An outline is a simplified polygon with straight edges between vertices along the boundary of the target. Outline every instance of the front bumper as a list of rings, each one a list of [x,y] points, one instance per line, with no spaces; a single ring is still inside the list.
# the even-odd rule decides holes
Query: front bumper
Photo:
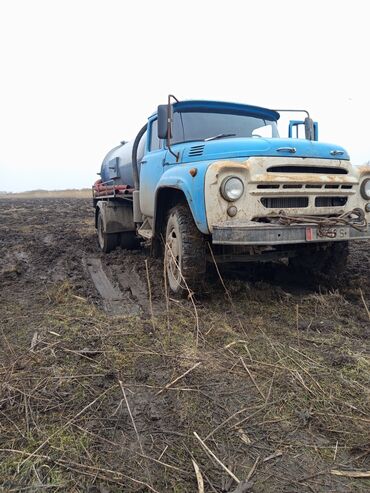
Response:
[[[361,231],[349,226],[342,226],[319,229],[317,225],[308,223],[285,226],[272,224],[258,223],[250,221],[236,223],[229,222],[213,225],[212,244],[239,245],[280,245],[302,243],[314,243],[318,242],[358,240],[370,239],[370,224],[368,224],[365,230]]]

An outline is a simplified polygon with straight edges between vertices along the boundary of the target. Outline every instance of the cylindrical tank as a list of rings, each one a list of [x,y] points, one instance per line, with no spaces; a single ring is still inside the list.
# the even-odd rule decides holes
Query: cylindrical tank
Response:
[[[106,182],[110,182],[116,185],[127,185],[133,188],[134,184],[132,166],[132,151],[134,143],[134,140],[123,144],[122,143],[109,151],[102,162],[100,175],[103,183]],[[137,153],[138,170],[140,173],[140,163],[143,157],[145,151],[146,131],[139,142]]]
[[[113,182],[118,185],[122,184],[126,185],[133,186],[132,163],[132,153],[133,141],[119,145],[108,152],[103,161],[101,168],[101,178],[103,182]]]

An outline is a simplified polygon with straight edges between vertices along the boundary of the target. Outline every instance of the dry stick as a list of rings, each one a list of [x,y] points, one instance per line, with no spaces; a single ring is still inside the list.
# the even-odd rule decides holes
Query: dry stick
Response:
[[[201,362],[198,362],[189,369],[174,380],[169,383],[163,388],[154,395],[158,396],[159,395],[170,387],[184,377],[193,370],[201,364]]]
[[[245,330],[243,325],[237,313],[236,308],[233,301],[229,291],[228,290],[221,275],[220,271],[217,264],[211,247],[208,241],[208,247],[210,251],[212,259],[216,269],[218,276],[223,287],[225,291],[227,297],[232,307],[234,312],[237,316],[237,318],[240,328],[241,328],[243,333],[245,334]]]
[[[240,425],[244,423],[258,414],[264,409],[267,407],[282,401],[284,399],[282,398],[281,398],[274,401],[271,401],[263,405],[253,413],[248,416],[240,421],[233,425],[233,428],[237,428],[241,426]]]
[[[192,459],[192,461],[196,476],[197,480],[198,488],[198,493],[204,493],[204,483],[203,478],[200,471],[199,467],[196,462]]]
[[[208,241],[208,245],[211,255],[213,261],[218,275],[221,283],[230,302],[233,306],[234,306],[232,298],[225,284],[220,272],[217,264],[211,247]]]
[[[324,474],[327,474],[328,472],[328,470],[322,470],[317,472],[303,477],[304,478],[298,479],[295,481],[291,481],[294,483],[299,483],[304,482],[308,480]]]
[[[109,469],[100,468],[62,459],[54,459],[46,455],[42,455],[33,453],[29,453],[21,450],[13,449],[8,449],[2,448],[0,452],[5,452],[16,453],[28,456],[26,460],[32,457],[42,458],[51,462],[70,469],[72,465],[79,468],[84,468],[96,471],[97,473],[99,472],[112,474],[116,476],[121,476],[121,478],[127,479],[133,482],[147,487],[151,491],[155,493],[160,493],[148,484],[142,481],[136,479],[130,476],[124,474],[118,471],[109,470]],[[104,480],[117,483],[117,480],[110,478],[105,477]],[[84,474],[84,471],[77,469],[77,472]]]
[[[198,347],[199,335],[200,330],[199,325],[199,321],[198,312],[194,301],[193,294],[188,285],[185,279],[182,274],[180,267],[174,256],[172,251],[167,242],[165,245],[165,260],[164,260],[166,263],[166,253],[168,252],[170,253],[175,264],[178,270],[182,280],[188,292],[191,302],[193,306],[196,323],[196,347]]]
[[[166,308],[167,324],[167,328],[169,335],[170,333],[170,326],[169,307],[169,297],[167,280],[166,269],[166,263],[164,260],[163,265],[164,287],[165,295]],[[162,238],[162,242],[164,243],[163,239],[163,235]]]
[[[363,294],[361,287],[359,290],[360,292],[361,298],[363,303],[369,319],[370,321],[370,312],[368,308],[365,300]]]
[[[240,483],[240,481],[221,461],[209,448],[199,436],[195,431],[193,433],[204,449],[230,476],[238,483]]]
[[[123,384],[121,380],[119,380],[119,384],[121,388],[124,398],[130,417],[137,437],[137,441],[138,441],[141,453],[144,455],[144,451],[142,446],[139,434],[129,405]]]
[[[161,459],[165,453],[168,447],[168,446],[167,444],[157,460],[161,460]]]
[[[71,423],[73,424],[71,425],[75,427],[86,434],[88,434],[97,438],[100,440],[105,442],[116,447],[119,447],[119,444],[109,440],[103,437],[102,436],[92,432],[80,426],[75,423]]]
[[[276,371],[276,369],[275,369],[272,377],[268,392],[265,400],[265,404],[267,404],[269,399],[271,395],[273,385],[275,377]]]
[[[259,457],[258,455],[252,467],[247,476],[246,481],[247,482],[249,481],[255,472],[257,466],[260,459],[260,455]]]
[[[311,395],[316,396],[314,392],[306,385],[303,379],[303,378],[298,371],[299,370],[291,370],[292,375],[296,378],[296,379]]]
[[[334,453],[333,462],[333,464],[336,460],[338,448],[338,441],[337,439]]]
[[[31,453],[27,455],[29,456],[21,462],[18,467],[18,469],[28,460],[32,457],[44,447],[50,440],[52,438],[66,428],[76,419],[81,415],[88,409],[91,407],[100,399],[110,390],[113,388],[111,387],[107,389],[91,402],[72,418],[55,432],[48,436],[48,438],[35,450]]]
[[[295,363],[302,371],[310,377],[319,389],[319,391],[320,389],[325,396],[327,394],[318,382],[310,373],[293,358],[291,356],[287,355],[288,359],[289,359]]]
[[[189,473],[189,472],[185,470],[175,466],[169,464],[144,454],[136,454],[146,459],[148,459],[164,466],[165,467],[184,473],[188,475]]]
[[[205,472],[203,472],[203,475],[206,480],[214,493],[218,493],[214,487],[212,483]],[[185,449],[186,449],[190,456],[193,462],[194,461],[195,463],[195,459],[193,455],[186,445],[184,444]]]
[[[273,350],[277,355],[279,359],[279,361],[281,361],[283,360],[282,356],[281,356],[276,348],[272,342],[271,338],[265,333],[263,329],[259,327],[260,332],[261,332],[270,345]]]
[[[269,366],[267,367],[275,368],[275,372],[277,368],[278,369],[287,371],[291,371],[291,369],[285,366],[279,365],[263,362],[257,360],[253,360],[253,364],[256,365]]]
[[[119,380],[119,384],[122,391],[127,408],[136,434],[141,453],[143,456],[145,455],[137,428],[132,414],[126,394],[123,384],[121,380]],[[150,472],[148,467],[146,467],[148,478],[151,484],[152,482]]]
[[[370,471],[356,471],[338,470],[334,470],[334,469],[330,471],[332,475],[348,477],[355,478],[370,478]]]
[[[240,357],[240,359],[242,363],[243,366],[247,372],[249,376],[259,393],[262,397],[265,401],[266,399],[266,397],[260,389],[258,385],[255,380],[250,371],[246,365],[242,357]]]
[[[300,346],[300,342],[299,325],[299,306],[297,303],[296,308],[296,324],[297,338],[297,342],[299,348]]]
[[[250,410],[250,407],[246,407],[236,412],[230,416],[219,425],[215,428],[204,438],[204,442],[210,438],[215,433],[226,424],[230,421],[236,416],[246,411],[246,410]]]
[[[149,276],[148,263],[148,259],[145,259],[146,272],[147,278],[148,292],[149,300],[149,304],[151,316],[151,321],[153,329],[154,332],[155,330],[154,315],[153,310],[152,297],[150,280]]]
[[[253,362],[253,359],[250,352],[248,347],[247,344],[244,344],[244,347],[249,357],[251,362]]]
[[[289,346],[290,349],[296,352],[302,356],[303,356],[310,361],[315,364],[322,367],[324,365],[322,365],[318,362],[313,359],[304,353],[291,346]]]
[[[1,328],[1,332],[4,339],[8,348],[10,353],[14,355],[15,354],[13,349],[10,345],[8,340],[4,332],[3,328]]]
[[[319,412],[315,412],[315,414],[325,416],[339,417],[352,420],[358,420],[363,422],[370,423],[370,419],[363,418],[356,416],[350,416],[339,414],[325,413]]]
[[[4,416],[5,419],[9,421],[24,439],[27,440],[26,436],[25,436],[15,422],[12,420],[4,413],[0,410],[0,415]]]
[[[28,405],[27,401],[27,397],[28,396],[24,395],[24,408],[25,412],[26,430],[28,434],[30,430],[29,422]]]

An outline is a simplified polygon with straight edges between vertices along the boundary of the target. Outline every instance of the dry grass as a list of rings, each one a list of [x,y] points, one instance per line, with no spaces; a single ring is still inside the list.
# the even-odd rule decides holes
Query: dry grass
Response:
[[[64,243],[50,259],[45,259],[46,246],[38,258],[38,268],[42,274],[64,255],[69,267],[67,278],[57,281],[35,276],[33,283],[22,279],[22,274],[5,274],[1,300],[2,320],[0,336],[0,485],[5,491],[114,492],[196,492],[232,492],[244,481],[245,492],[367,492],[370,488],[369,478],[370,426],[369,393],[370,370],[368,345],[370,326],[367,309],[370,301],[368,285],[364,279],[361,289],[349,286],[334,292],[283,288],[264,282],[248,282],[218,275],[195,301],[197,316],[195,321],[193,306],[188,300],[172,300],[164,295],[162,269],[140,256],[123,252],[108,256],[107,267],[124,269],[142,264],[143,284],[151,286],[147,315],[112,318],[102,311],[90,291],[78,256],[73,257],[77,244],[87,242],[80,218],[76,217],[77,234],[73,242]],[[332,471],[347,472],[341,476]]]
[[[105,314],[93,307],[74,292],[72,287],[65,282],[46,293],[44,302],[49,306],[35,338],[31,330],[24,341],[3,332],[2,341],[1,447],[2,451],[1,476],[5,487],[43,485],[62,491],[81,491],[75,484],[112,484],[135,492],[143,484],[148,491],[189,491],[189,487],[196,488],[197,478],[193,470],[192,459],[196,462],[205,481],[207,491],[219,491],[227,476],[245,481],[253,467],[254,491],[283,491],[287,488],[304,491],[319,487],[319,492],[351,484],[354,491],[366,491],[369,485],[366,478],[346,478],[330,475],[330,469],[364,469],[369,448],[368,436],[370,421],[366,387],[370,374],[369,360],[338,327],[329,334],[302,329],[299,346],[295,334],[295,301],[283,302],[270,291],[270,303],[262,309],[271,326],[266,326],[253,312],[240,314],[248,328],[248,335],[241,334],[238,325],[230,326],[227,313],[215,307],[202,315],[204,307],[198,306],[202,335],[197,347],[193,321],[189,322],[187,305],[170,305],[170,335],[167,328],[167,316],[156,316],[154,336],[147,333],[149,321],[135,318],[116,318],[113,327]],[[305,302],[325,317],[337,310],[337,294],[314,295]],[[287,315],[287,324],[273,323],[273,315],[278,310]],[[19,327],[25,314],[12,311],[12,328]],[[219,461],[215,460],[206,452],[204,442]],[[273,484],[267,478],[275,477]]]
[[[85,188],[83,189],[76,189],[54,190],[34,190],[22,192],[14,193],[4,193],[0,192],[0,199],[23,199],[46,198],[88,198],[92,197],[92,193],[90,188]]]

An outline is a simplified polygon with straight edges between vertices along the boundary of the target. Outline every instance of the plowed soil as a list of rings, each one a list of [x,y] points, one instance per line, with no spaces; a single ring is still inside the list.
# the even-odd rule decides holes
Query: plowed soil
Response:
[[[0,199],[0,487],[1,491],[120,492],[341,492],[370,492],[370,413],[369,402],[370,364],[370,254],[368,241],[352,244],[350,262],[339,284],[330,290],[307,278],[297,278],[287,265],[275,264],[221,271],[221,279],[214,268],[196,299],[173,299],[166,293],[161,259],[151,258],[148,246],[131,252],[120,249],[106,255],[99,252],[95,236],[93,211],[90,200],[73,198]]]

